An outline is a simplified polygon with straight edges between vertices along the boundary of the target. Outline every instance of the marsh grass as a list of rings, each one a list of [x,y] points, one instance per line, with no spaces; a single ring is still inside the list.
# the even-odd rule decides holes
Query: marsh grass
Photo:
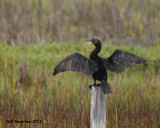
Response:
[[[87,45],[83,43],[81,44],[75,44],[73,43],[69,44],[65,43],[61,44],[56,43],[52,44],[42,44],[16,47],[7,45],[2,43],[0,46],[0,122],[0,127],[17,127],[15,128],[22,127],[30,128],[28,127],[65,128],[63,127],[72,128],[77,128],[79,127],[88,128],[90,123],[90,90],[88,86],[93,83],[92,79],[80,73],[72,72],[61,73],[54,77],[52,75],[53,68],[65,57],[75,52],[79,52],[88,57],[92,49]],[[99,54],[103,57],[107,57],[117,48],[129,51],[145,58],[148,62],[148,68],[146,68],[141,65],[135,66],[124,71],[123,73],[119,74],[108,72],[109,79],[108,79],[113,91],[113,96],[109,95],[107,98],[107,127],[149,127],[156,128],[160,127],[160,96],[159,92],[160,88],[160,57],[158,53],[160,50],[159,42],[155,45],[148,48],[141,48],[125,46],[121,46],[119,47],[111,45],[104,45],[101,53]],[[42,120],[43,123],[6,123],[6,120]]]
[[[91,38],[95,37],[101,39],[106,42],[110,41],[114,44],[126,44],[133,45],[150,46],[159,39],[160,35],[160,28],[159,23],[160,17],[159,13],[160,11],[160,7],[159,0],[119,0],[65,0],[0,0],[0,41],[6,42],[11,45],[16,45],[36,43],[45,42],[52,42],[56,41],[61,42],[68,41],[75,41],[86,38]]]

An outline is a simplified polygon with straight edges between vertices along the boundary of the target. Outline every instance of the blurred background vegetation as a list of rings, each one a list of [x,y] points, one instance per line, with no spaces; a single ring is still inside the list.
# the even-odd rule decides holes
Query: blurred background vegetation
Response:
[[[0,0],[0,40],[13,44],[27,44],[45,42],[52,42],[56,41],[60,42],[77,41],[83,39],[89,38],[96,37],[106,42],[110,42],[114,44],[124,44],[135,45],[148,46],[159,40],[160,32],[160,23],[159,25],[160,17],[160,5],[158,0]]]
[[[11,46],[5,43],[0,44],[0,127],[4,128],[5,127],[14,128],[24,127],[28,128],[33,127],[40,128],[38,127],[55,128],[89,128],[90,120],[90,92],[89,85],[93,83],[92,78],[86,76],[75,72],[71,72],[61,73],[54,77],[52,75],[53,68],[65,57],[73,53],[78,52],[87,57],[88,57],[94,46],[90,45],[85,42],[79,43],[55,43],[37,44],[26,46]],[[160,47],[159,43],[155,43],[155,45],[148,48],[140,48],[133,46],[122,45],[118,47],[119,46],[104,44],[100,56],[107,57],[112,54],[114,50],[119,49],[127,50],[145,58],[148,62],[148,66],[147,68],[142,65],[138,65],[124,71],[123,73],[119,74],[108,72],[109,79],[108,79],[113,91],[113,96],[109,95],[107,98],[107,127],[118,127],[133,128],[138,127],[142,128],[146,127],[151,128],[156,128],[160,127],[160,92],[159,94],[160,86],[160,57],[159,55]],[[6,119],[17,120],[32,120],[36,119],[44,121],[39,124],[35,123],[21,123],[23,124],[6,123]]]
[[[160,70],[160,23],[160,5],[158,0],[68,0],[0,0],[0,128],[17,128],[21,127],[30,128],[34,127],[38,128],[42,127],[47,128],[90,128],[90,90],[88,86],[93,83],[93,80],[85,75],[74,72],[61,73],[54,77],[52,75],[53,68],[65,57],[73,53],[78,52],[87,57],[95,47],[87,44],[83,39],[98,38],[103,41],[102,51],[99,56],[108,57],[117,49],[129,51],[145,58],[148,62],[149,67],[145,68],[143,65],[138,65],[126,70],[120,74],[108,72],[109,79],[108,79],[113,91],[113,96],[109,95],[107,98],[107,128],[113,127],[118,128],[160,128]],[[43,123],[6,123],[6,120],[42,120]]]

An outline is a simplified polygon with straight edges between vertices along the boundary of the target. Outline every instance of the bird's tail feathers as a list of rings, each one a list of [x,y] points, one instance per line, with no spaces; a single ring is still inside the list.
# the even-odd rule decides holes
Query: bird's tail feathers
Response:
[[[111,93],[112,95],[112,90],[108,82],[106,81],[101,81],[101,88],[103,93],[109,95]]]

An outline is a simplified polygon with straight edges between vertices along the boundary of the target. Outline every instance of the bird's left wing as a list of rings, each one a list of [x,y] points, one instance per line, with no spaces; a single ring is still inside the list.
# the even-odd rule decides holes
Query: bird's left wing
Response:
[[[54,76],[60,72],[71,71],[83,72],[84,73],[88,75],[89,76],[93,73],[98,70],[98,66],[97,63],[91,60],[90,60],[78,53],[75,53],[71,55],[62,60],[54,69],[53,74]]]
[[[129,67],[136,64],[141,64],[141,63],[145,65],[146,67],[147,65],[147,61],[144,59],[136,55],[126,51],[120,50],[116,50],[109,58],[105,59],[104,60],[105,65],[107,69],[113,72],[119,73],[123,71],[126,67]]]

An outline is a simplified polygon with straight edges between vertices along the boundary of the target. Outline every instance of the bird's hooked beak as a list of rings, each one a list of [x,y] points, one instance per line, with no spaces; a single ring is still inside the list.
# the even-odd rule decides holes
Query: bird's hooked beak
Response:
[[[85,40],[86,41],[90,43],[88,44],[93,44],[92,40],[87,40],[89,39]]]

